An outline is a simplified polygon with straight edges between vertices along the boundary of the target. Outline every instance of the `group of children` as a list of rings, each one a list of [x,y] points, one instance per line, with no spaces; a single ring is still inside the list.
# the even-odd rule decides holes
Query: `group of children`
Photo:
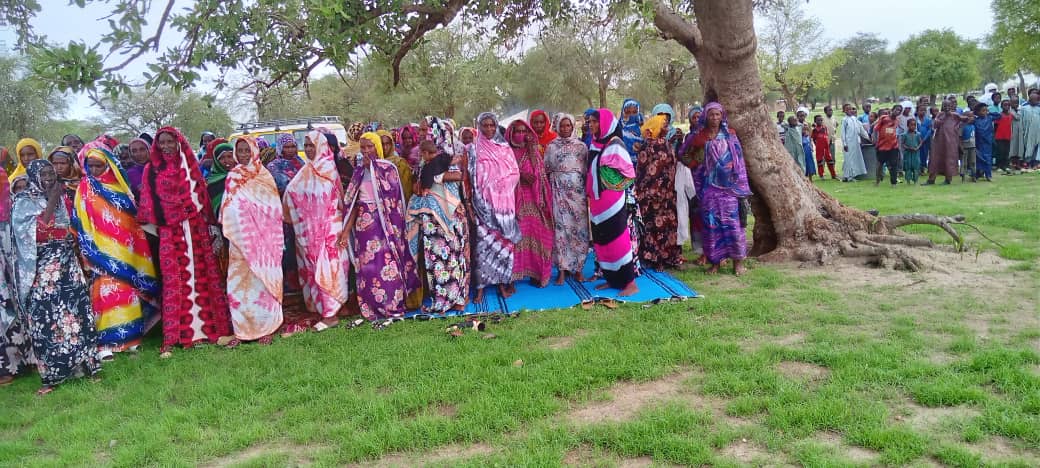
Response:
[[[951,127],[946,131],[957,134],[958,141],[945,150],[957,153],[950,158],[956,161],[956,171],[963,181],[992,181],[994,166],[1006,174],[1029,167],[1023,158],[1008,157],[1018,105],[1035,106],[1031,95],[1040,93],[1030,90],[1030,100],[1020,100],[1017,94],[1008,94],[1013,101],[1001,98],[998,92],[989,93],[984,103],[973,96],[966,96],[967,107],[957,108],[956,96],[948,96],[941,101],[941,108],[931,105],[927,97],[921,97],[916,106],[908,100],[871,113],[869,104],[864,105],[864,114],[858,118],[865,126],[871,140],[862,140],[863,153],[868,169],[867,178],[874,172],[876,186],[884,179],[887,170],[892,186],[902,177],[907,184],[918,184],[920,175],[926,174],[933,141],[944,127]],[[834,170],[834,141],[837,137],[831,109],[827,105],[824,115],[816,115],[811,125],[805,122],[809,110],[803,107],[785,120],[783,111],[777,112],[777,128],[785,148],[810,180],[815,175],[824,176],[823,163],[828,166],[832,178],[837,179]]]

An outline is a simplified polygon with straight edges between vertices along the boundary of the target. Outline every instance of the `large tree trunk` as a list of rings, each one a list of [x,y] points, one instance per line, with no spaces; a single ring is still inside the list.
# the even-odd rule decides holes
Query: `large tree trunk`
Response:
[[[872,223],[876,217],[864,212],[847,208],[832,197],[809,183],[779,141],[764,98],[756,57],[757,41],[753,24],[752,0],[699,0],[694,3],[695,25],[674,14],[662,1],[657,4],[655,24],[663,33],[684,45],[696,58],[706,102],[718,101],[726,108],[730,125],[737,133],[742,145],[753,193],[752,206],[755,222],[751,254],[767,260],[787,260],[822,261],[839,251],[842,242],[849,242],[854,232],[888,233],[885,226]]]

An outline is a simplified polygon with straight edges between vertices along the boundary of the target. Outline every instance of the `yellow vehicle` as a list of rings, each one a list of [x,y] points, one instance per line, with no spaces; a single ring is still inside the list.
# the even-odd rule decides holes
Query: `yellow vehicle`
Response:
[[[297,143],[298,153],[305,161],[304,149],[304,139],[307,133],[315,129],[324,128],[335,134],[341,146],[347,141],[346,130],[338,116],[316,116],[308,117],[281,119],[267,121],[243,123],[238,126],[238,131],[229,136],[229,140],[242,135],[251,135],[259,139],[263,139],[273,147],[277,147],[277,135],[284,133],[292,134]]]

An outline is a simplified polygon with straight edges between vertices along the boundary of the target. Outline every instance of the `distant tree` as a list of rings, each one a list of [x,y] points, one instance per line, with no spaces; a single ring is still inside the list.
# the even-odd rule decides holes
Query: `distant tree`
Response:
[[[672,105],[676,112],[684,114],[685,105],[701,99],[703,95],[700,86],[696,63],[684,50],[681,46],[673,41],[662,41],[659,36],[648,31],[643,31],[629,41],[627,47],[636,53],[630,53],[634,58],[630,64],[632,70],[627,79],[621,85],[619,90],[622,95],[634,98],[647,105],[662,102]]]
[[[102,101],[104,112],[97,122],[107,131],[111,131],[123,136],[135,136],[143,132],[152,132],[164,126],[173,126],[179,128],[190,140],[205,131],[212,131],[220,135],[228,135],[233,127],[233,122],[226,109],[219,103],[197,92],[191,91],[178,92],[168,87],[162,87],[149,90],[143,90],[122,95],[117,99],[107,99]]]
[[[975,43],[961,38],[950,29],[943,30],[928,30],[913,36],[900,44],[897,50],[902,64],[900,75],[900,88],[914,94],[927,95],[934,96],[939,93],[955,92],[959,93],[971,89],[979,82],[978,61],[978,50]]]
[[[829,88],[830,94],[836,97],[851,98],[853,102],[859,103],[872,96],[882,93],[886,84],[894,84],[896,80],[893,55],[886,51],[888,41],[873,33],[858,33],[853,37],[848,39],[841,45],[841,49],[845,51],[846,60],[834,69],[834,80]]]
[[[986,48],[980,48],[978,51],[978,61],[979,85],[983,85],[989,83],[997,83],[998,86],[1010,78],[1014,76],[1015,72],[1010,72],[1005,69],[1003,65],[1003,59],[1000,53],[994,49]]]
[[[1040,0],[993,0],[991,6],[994,16],[994,23],[995,27],[989,42],[992,49],[1000,51],[1001,61],[1005,72],[1019,75],[1023,82],[1022,71],[1040,73],[1040,13]]]
[[[805,100],[812,88],[825,88],[832,82],[834,69],[845,61],[845,54],[842,50],[831,51],[825,47],[822,40],[823,28],[819,20],[808,15],[803,9],[803,0],[777,0],[767,7],[764,15],[765,25],[759,41],[761,45],[759,60],[766,88],[781,92],[788,109],[795,109],[801,100]]]
[[[40,138],[40,130],[45,127],[53,116],[58,116],[65,111],[66,105],[64,97],[38,80],[32,79],[23,61],[16,58],[0,58],[0,102],[2,106],[0,113],[0,144],[12,147],[19,138],[32,137]]]

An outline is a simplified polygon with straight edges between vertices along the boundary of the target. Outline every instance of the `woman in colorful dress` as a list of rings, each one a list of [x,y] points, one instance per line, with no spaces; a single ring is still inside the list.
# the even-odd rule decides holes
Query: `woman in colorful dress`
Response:
[[[420,150],[424,161],[420,175],[419,192],[411,198],[408,211],[407,238],[412,258],[423,260],[426,283],[430,289],[431,305],[423,310],[424,313],[439,315],[463,312],[469,297],[469,285],[467,269],[469,255],[468,246],[468,224],[459,186],[464,176],[462,172],[451,169],[451,156],[443,153],[431,142],[423,142]]]
[[[585,173],[587,166],[588,148],[575,134],[575,120],[572,115],[563,114],[558,116],[556,132],[559,136],[548,144],[545,159],[546,169],[553,202],[554,237],[553,244],[553,259],[559,273],[555,284],[562,285],[568,274],[572,276],[578,281],[584,281],[583,269],[587,259],[589,247],[588,210],[588,202],[585,190]]]
[[[162,357],[169,357],[173,347],[178,344],[187,349],[200,342],[223,343],[231,339],[231,328],[223,278],[212,254],[211,229],[216,223],[203,178],[189,143],[179,131],[171,127],[163,127],[157,132],[148,163],[143,176],[138,212],[138,222],[155,225],[159,235],[160,272],[163,282],[162,300],[163,342],[160,352]]]
[[[606,282],[597,286],[596,289],[619,288],[619,296],[631,296],[639,291],[635,282],[638,272],[636,253],[638,249],[632,233],[633,225],[626,191],[633,183],[636,175],[631,158],[621,137],[621,125],[609,109],[601,109],[589,118],[590,132],[594,137],[589,153],[589,167],[586,177],[586,189],[589,199],[589,203],[593,248],[596,254],[598,265]]]
[[[42,382],[38,395],[48,394],[57,385],[81,375],[92,377],[100,371],[95,324],[84,276],[77,260],[77,248],[71,235],[70,220],[61,200],[64,192],[51,163],[47,160],[39,159],[30,162],[27,168],[28,188],[14,197],[12,221],[17,255],[16,260],[19,273],[18,296]]]
[[[512,283],[515,255],[515,245],[522,239],[517,217],[516,189],[520,180],[520,174],[515,155],[499,130],[498,118],[493,114],[486,112],[479,115],[477,121],[479,130],[476,142],[472,148],[473,155],[468,160],[472,191],[470,199],[475,226],[472,230],[476,242],[473,269],[477,291],[474,300],[475,304],[483,302],[483,295],[485,287],[497,285],[501,297],[509,297],[516,291]]]
[[[43,148],[37,140],[30,138],[23,138],[17,142],[15,151],[18,163],[14,171],[9,174],[8,178],[13,187],[15,179],[26,176],[26,169],[30,161],[39,159],[43,157]]]
[[[405,315],[405,297],[419,286],[417,266],[409,250],[405,232],[406,209],[400,178],[394,165],[382,157],[382,140],[376,133],[367,132],[361,138],[362,159],[343,198],[347,214],[347,220],[338,238],[339,245],[348,252],[352,265],[357,273],[357,291],[361,314],[377,328],[382,328]]]
[[[220,216],[220,209],[225,191],[227,176],[230,170],[238,165],[234,154],[234,147],[228,142],[218,139],[213,142],[221,141],[212,148],[213,157],[210,172],[206,178],[207,184],[207,192],[209,196],[211,207],[216,224],[217,230],[210,235],[221,276],[226,278],[229,260],[229,255],[227,242],[222,232]]]
[[[161,318],[157,303],[160,292],[158,276],[153,260],[153,253],[144,232],[136,220],[137,208],[124,174],[121,170],[114,155],[99,143],[91,142],[81,151],[83,167],[87,169],[75,196],[73,219],[85,268],[91,273],[90,296],[95,315],[101,359],[109,360],[114,352],[137,350],[142,338]]]
[[[418,169],[421,159],[419,152],[420,135],[418,127],[411,125],[406,125],[399,129],[398,149],[397,153],[408,161],[409,166],[413,172],[413,176]]]
[[[635,190],[636,198],[645,222],[645,233],[640,239],[639,253],[641,262],[646,266],[659,270],[681,265],[683,261],[680,247],[677,242],[678,224],[675,182],[677,162],[672,144],[666,137],[668,118],[662,115],[654,115],[643,126],[644,146],[637,156]]]
[[[140,190],[140,186],[144,169],[149,159],[150,148],[152,144],[152,138],[148,133],[143,133],[129,143],[130,154],[133,165],[125,170],[127,177],[127,181],[135,199],[139,199]]]
[[[505,136],[512,149],[520,172],[519,183],[516,190],[517,218],[521,233],[521,240],[516,246],[513,273],[513,281],[529,278],[536,287],[545,287],[551,279],[552,261],[552,249],[554,232],[552,216],[552,200],[545,168],[544,158],[538,144],[538,139],[533,129],[524,120],[516,120],[510,124]]]
[[[9,385],[19,374],[24,374],[35,361],[17,294],[16,253],[11,225],[11,194],[6,170],[0,165],[0,386]]]
[[[283,283],[282,264],[284,238],[282,232],[269,226],[279,226],[283,217],[282,202],[273,177],[261,162],[259,149],[253,136],[243,136],[234,140],[234,152],[237,165],[228,172],[220,213],[223,234],[228,242],[227,296],[234,333],[237,339],[243,341],[258,341],[263,345],[271,343],[273,335],[283,323],[282,302]]]
[[[282,256],[283,292],[283,319],[282,336],[287,337],[298,332],[308,330],[318,321],[313,314],[308,312],[303,300],[296,250],[295,232],[290,218],[285,215],[282,226],[284,245]],[[275,156],[264,165],[274,179],[280,198],[284,200],[285,189],[306,162],[298,156],[298,146],[292,135],[283,133],[276,136]]]
[[[705,106],[700,129],[692,145],[695,154],[694,159],[703,161],[698,169],[704,173],[697,178],[703,182],[698,188],[703,226],[703,248],[707,261],[711,263],[708,274],[717,274],[721,262],[727,258],[733,260],[735,273],[739,276],[746,271],[743,262],[747,252],[745,228],[741,224],[739,208],[742,199],[751,195],[740,143],[734,131],[729,128],[726,113],[721,104],[713,102]]]
[[[365,132],[365,124],[358,122],[353,122],[347,130],[347,138],[346,145],[342,152],[351,160],[354,160],[360,151],[360,141],[361,137]]]
[[[343,227],[343,213],[340,201],[343,191],[335,165],[333,153],[324,135],[317,131],[310,131],[305,138],[305,151],[313,152],[314,156],[287,186],[283,200],[294,229],[299,276],[303,291],[303,299],[307,311],[321,318],[314,326],[315,331],[323,331],[339,324],[338,313],[349,298],[347,253],[337,245],[337,238]],[[358,171],[355,167],[355,180]]]
[[[621,136],[630,155],[635,155],[640,151],[643,143],[642,128],[644,121],[644,117],[641,111],[641,105],[637,100],[629,98],[624,101],[620,118],[621,126]]]

